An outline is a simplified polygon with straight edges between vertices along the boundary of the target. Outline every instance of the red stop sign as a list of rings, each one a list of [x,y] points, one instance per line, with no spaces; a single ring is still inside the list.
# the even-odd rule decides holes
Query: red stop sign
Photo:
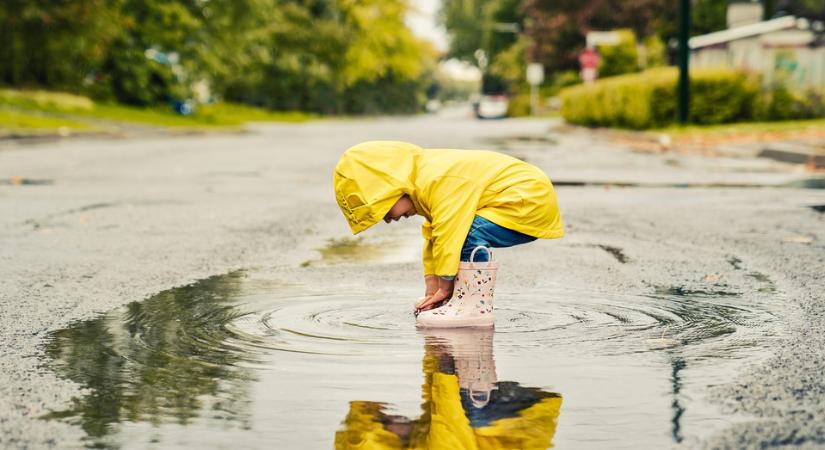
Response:
[[[593,69],[597,68],[600,59],[598,53],[595,49],[590,48],[586,48],[579,54],[579,59],[580,65],[582,69]]]

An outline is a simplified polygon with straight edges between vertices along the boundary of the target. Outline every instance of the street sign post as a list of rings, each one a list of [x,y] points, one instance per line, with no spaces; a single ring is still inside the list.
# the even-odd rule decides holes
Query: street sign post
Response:
[[[544,80],[544,66],[540,63],[530,63],[527,67],[526,76],[527,80],[531,87],[530,93],[531,105],[531,115],[536,115],[538,111],[538,87]]]
[[[597,78],[598,72],[598,65],[600,61],[600,58],[597,51],[593,48],[586,48],[579,54],[579,61],[581,69],[580,75],[584,83],[591,83]]]

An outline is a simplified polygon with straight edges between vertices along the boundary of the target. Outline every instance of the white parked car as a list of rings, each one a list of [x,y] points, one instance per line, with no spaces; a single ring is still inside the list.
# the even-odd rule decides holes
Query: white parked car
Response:
[[[479,100],[475,108],[476,116],[480,119],[496,119],[506,117],[509,103],[507,96],[499,94],[500,95],[482,95]]]

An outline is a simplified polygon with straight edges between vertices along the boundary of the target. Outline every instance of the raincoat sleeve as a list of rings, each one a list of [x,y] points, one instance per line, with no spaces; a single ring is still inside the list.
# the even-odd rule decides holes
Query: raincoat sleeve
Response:
[[[439,179],[430,196],[429,202],[431,211],[432,267],[435,275],[444,276],[453,276],[457,274],[463,245],[472,224],[483,191],[475,181],[463,177],[453,176],[447,176]]]
[[[432,228],[431,223],[426,219],[422,225],[422,235],[424,243],[422,254],[424,273],[425,276],[430,275],[435,275],[432,251],[433,247],[432,242]]]

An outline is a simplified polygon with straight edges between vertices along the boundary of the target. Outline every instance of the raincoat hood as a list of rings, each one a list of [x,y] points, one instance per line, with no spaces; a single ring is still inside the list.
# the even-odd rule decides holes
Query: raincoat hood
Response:
[[[345,151],[336,166],[333,178],[333,184],[337,202],[353,233],[357,234],[382,220],[399,198],[405,194],[410,195],[414,192],[413,177],[415,170],[415,162],[422,149],[415,145],[403,142],[389,141],[372,141],[359,144]]]

